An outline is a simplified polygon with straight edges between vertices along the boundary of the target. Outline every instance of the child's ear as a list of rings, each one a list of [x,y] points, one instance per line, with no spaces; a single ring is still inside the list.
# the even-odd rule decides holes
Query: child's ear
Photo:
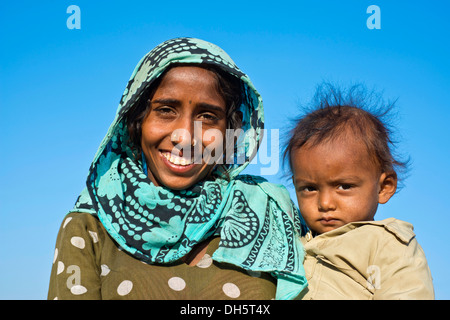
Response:
[[[388,202],[390,198],[394,195],[397,189],[397,176],[395,172],[385,172],[381,174],[379,182],[379,188],[380,186],[378,197],[378,201],[380,204],[384,204]]]

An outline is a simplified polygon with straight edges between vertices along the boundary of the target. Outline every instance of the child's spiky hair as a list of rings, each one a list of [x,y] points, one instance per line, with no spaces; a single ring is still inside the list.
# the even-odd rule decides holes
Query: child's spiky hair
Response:
[[[406,172],[408,161],[402,162],[394,157],[393,152],[394,142],[391,137],[392,131],[387,120],[391,119],[394,103],[385,103],[381,96],[373,91],[369,91],[362,85],[354,85],[347,90],[343,90],[329,83],[324,83],[318,87],[313,99],[303,115],[295,121],[295,126],[290,132],[284,154],[284,160],[288,159],[289,167],[292,171],[290,155],[308,142],[308,146],[314,146],[320,143],[339,138],[346,138],[342,135],[351,132],[364,142],[370,155],[373,156],[374,162],[384,172],[392,172],[398,175]]]

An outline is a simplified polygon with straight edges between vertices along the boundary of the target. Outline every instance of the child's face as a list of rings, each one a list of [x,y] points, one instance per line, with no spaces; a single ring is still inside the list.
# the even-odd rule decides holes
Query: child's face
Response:
[[[351,222],[373,220],[379,203],[386,203],[396,190],[397,180],[395,173],[390,174],[382,172],[372,160],[364,144],[348,135],[345,139],[336,139],[335,141],[325,142],[312,147],[308,143],[298,149],[293,151],[291,155],[291,160],[293,171],[293,180],[297,196],[300,211],[310,229],[319,234],[332,230]]]

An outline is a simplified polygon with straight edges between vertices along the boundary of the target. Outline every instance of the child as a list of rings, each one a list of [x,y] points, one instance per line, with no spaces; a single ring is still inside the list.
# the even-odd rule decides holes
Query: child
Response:
[[[397,191],[398,170],[404,168],[406,164],[395,160],[391,153],[389,131],[379,116],[366,110],[369,104],[380,100],[373,100],[374,95],[368,95],[358,86],[352,88],[345,97],[340,90],[328,85],[323,85],[315,96],[314,110],[299,120],[292,132],[285,153],[288,157],[301,215],[309,229],[302,239],[306,253],[304,264],[309,287],[303,294],[302,299],[435,299],[430,271],[423,251],[417,241],[411,224],[392,218],[374,222],[378,204],[385,204]]]

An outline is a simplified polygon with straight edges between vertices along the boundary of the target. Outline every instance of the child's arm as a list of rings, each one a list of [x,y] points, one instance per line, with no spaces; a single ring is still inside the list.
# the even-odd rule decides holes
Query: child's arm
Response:
[[[408,243],[402,243],[398,241],[392,241],[387,242],[385,247],[379,252],[379,256],[375,262],[380,265],[379,272],[380,280],[377,287],[376,280],[374,284],[375,290],[374,299],[382,299],[386,300],[399,299],[434,299],[434,291],[431,274],[423,251],[414,236]]]

